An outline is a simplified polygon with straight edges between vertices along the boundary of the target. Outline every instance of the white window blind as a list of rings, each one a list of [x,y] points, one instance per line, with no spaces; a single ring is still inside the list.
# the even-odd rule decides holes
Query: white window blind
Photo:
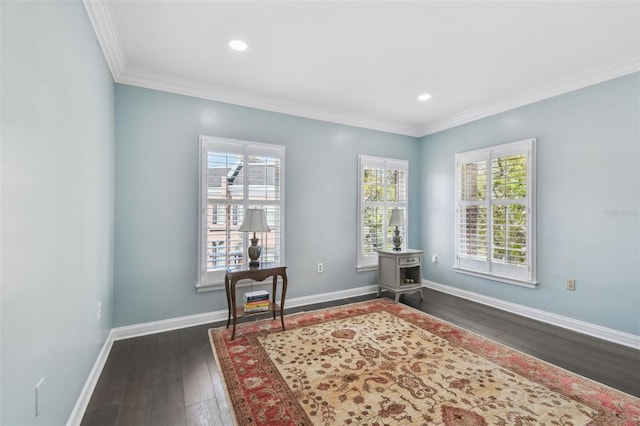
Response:
[[[377,267],[377,250],[392,249],[392,238],[396,227],[388,226],[392,208],[402,209],[407,222],[407,226],[399,228],[402,238],[402,249],[407,247],[407,231],[409,223],[407,207],[408,161],[403,160],[366,156],[359,156],[359,198],[358,207],[359,211],[358,224],[358,270],[365,270]]]
[[[535,264],[535,138],[458,154],[456,158],[456,266],[457,271],[483,276],[505,282],[532,287],[536,285]]]
[[[248,234],[237,231],[243,220],[245,208],[260,208],[265,210],[270,231],[256,234],[262,247],[260,262],[284,263],[284,168],[285,150],[284,146],[200,136],[200,209],[199,254],[198,270],[199,274],[198,291],[219,288],[223,285],[225,267],[229,265],[239,265],[247,262]]]

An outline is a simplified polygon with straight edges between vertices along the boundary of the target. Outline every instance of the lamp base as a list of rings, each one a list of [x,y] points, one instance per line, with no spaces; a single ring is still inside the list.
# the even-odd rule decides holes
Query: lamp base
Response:
[[[401,251],[402,239],[401,235],[400,237],[400,232],[397,226],[396,227],[392,240],[394,247],[393,246],[393,251]]]
[[[261,254],[261,246],[257,246],[258,240],[254,234],[254,238],[250,238],[251,246],[249,246],[247,252],[250,259],[249,266],[252,267],[256,267],[260,265],[259,258]]]

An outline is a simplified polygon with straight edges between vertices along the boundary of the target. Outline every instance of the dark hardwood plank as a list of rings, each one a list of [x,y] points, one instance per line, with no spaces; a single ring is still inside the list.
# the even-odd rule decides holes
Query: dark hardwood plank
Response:
[[[131,381],[124,392],[123,401],[121,404],[116,421],[116,425],[121,426],[128,426],[143,425],[147,424],[147,420],[151,407],[151,393],[143,378],[138,378]]]
[[[220,419],[220,413],[215,400],[211,399],[208,400],[199,402],[199,403],[191,405],[186,408],[186,412],[187,426],[214,426],[223,424]]]
[[[191,330],[187,329],[183,335],[182,344],[182,373],[184,392],[184,400],[185,406],[189,406],[204,401],[215,398],[212,381],[209,373],[209,369],[203,349],[203,346],[208,343],[208,338],[206,332],[206,328],[198,327],[193,327]]]
[[[107,407],[101,408],[86,412],[81,422],[81,426],[111,426],[116,424],[117,414],[118,416],[119,405],[115,405]]]
[[[151,389],[152,399],[150,405],[149,419],[146,424],[151,425],[182,426],[186,425],[185,410],[185,402],[182,377],[176,376],[164,377]]]
[[[133,425],[138,426],[181,425],[233,425],[232,417],[219,371],[209,342],[208,329],[226,326],[225,321],[114,342],[82,421],[83,426]],[[433,290],[424,289],[424,301],[416,294],[402,295],[401,302],[460,327],[632,395],[640,397],[640,351],[577,333]],[[286,309],[286,314],[327,308],[376,298],[373,294]],[[241,318],[239,322],[256,321],[270,317],[270,313]],[[391,298],[390,294],[383,293],[383,297]]]
[[[233,424],[231,412],[226,395],[226,393],[222,378],[213,354],[213,350],[209,344],[205,350],[205,355],[210,375],[211,380],[213,384],[217,414],[216,419],[220,422],[215,424],[220,424],[229,425]]]
[[[133,349],[133,341],[131,339],[114,342],[109,355],[106,361],[89,403],[86,411],[89,412],[107,407],[119,406],[122,400],[127,384],[128,376],[128,372],[131,362],[131,353]]]

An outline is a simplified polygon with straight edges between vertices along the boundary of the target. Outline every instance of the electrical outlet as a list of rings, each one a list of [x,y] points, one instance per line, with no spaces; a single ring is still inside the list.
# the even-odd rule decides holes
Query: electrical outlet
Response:
[[[97,320],[100,320],[101,318],[101,302],[99,302],[101,301],[97,302]]]
[[[318,273],[322,273],[324,271],[324,267],[323,262],[322,264],[321,262],[317,264],[317,271]]]
[[[567,278],[566,281],[566,286],[567,290],[575,291],[576,289],[576,280],[571,278]]]
[[[438,255],[433,255],[432,258],[432,263],[438,263]]]

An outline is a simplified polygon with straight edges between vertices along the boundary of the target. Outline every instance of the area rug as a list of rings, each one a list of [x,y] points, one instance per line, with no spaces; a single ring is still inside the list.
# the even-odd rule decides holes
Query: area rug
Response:
[[[281,330],[280,321],[265,320],[237,325],[235,341],[230,340],[230,328],[210,329],[211,342],[237,425],[436,425],[459,426],[496,425],[640,425],[640,400],[454,326],[407,306],[383,298],[370,301],[285,317],[286,331]]]

